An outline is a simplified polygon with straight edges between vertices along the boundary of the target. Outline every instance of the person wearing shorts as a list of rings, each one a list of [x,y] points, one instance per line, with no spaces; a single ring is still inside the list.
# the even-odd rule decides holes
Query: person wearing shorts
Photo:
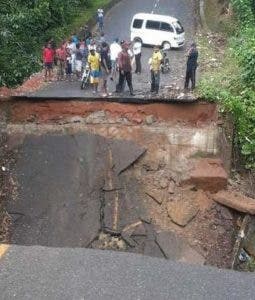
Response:
[[[98,86],[100,78],[100,55],[93,49],[91,49],[88,58],[88,63],[90,67],[91,75],[90,81],[94,88],[93,93],[97,93],[98,91]]]
[[[46,47],[43,50],[43,60],[45,71],[45,81],[47,81],[49,79],[50,82],[52,77],[52,73],[54,58],[54,52],[50,43],[48,43]]]

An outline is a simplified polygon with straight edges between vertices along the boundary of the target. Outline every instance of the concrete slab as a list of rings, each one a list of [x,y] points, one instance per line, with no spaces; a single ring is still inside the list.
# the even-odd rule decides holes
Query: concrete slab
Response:
[[[162,231],[157,233],[156,238],[156,242],[159,247],[164,254],[165,257],[171,260],[180,261],[185,262],[191,264],[199,264],[203,265],[205,261],[204,257],[198,253],[198,252],[191,248],[187,242],[179,236],[177,236],[174,232],[168,231]]]

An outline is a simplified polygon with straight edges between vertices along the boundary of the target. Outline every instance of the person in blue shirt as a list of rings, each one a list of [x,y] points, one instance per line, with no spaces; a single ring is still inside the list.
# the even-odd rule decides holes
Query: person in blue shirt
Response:
[[[79,44],[79,40],[76,34],[74,33],[71,38],[73,43],[77,44],[75,45]]]

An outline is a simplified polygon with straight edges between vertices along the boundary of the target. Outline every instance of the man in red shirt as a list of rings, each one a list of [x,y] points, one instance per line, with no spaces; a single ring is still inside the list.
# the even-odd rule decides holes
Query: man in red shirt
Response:
[[[132,66],[130,54],[128,53],[129,47],[128,43],[124,42],[122,46],[122,50],[119,54],[118,57],[119,77],[119,82],[117,86],[117,92],[121,92],[122,90],[125,79],[126,79],[130,91],[130,95],[133,96],[134,96],[133,88],[132,83]]]
[[[43,49],[43,60],[45,71],[45,81],[47,81],[47,76],[51,82],[52,72],[53,65],[54,59],[54,51],[50,43],[49,43],[46,45],[48,46]]]

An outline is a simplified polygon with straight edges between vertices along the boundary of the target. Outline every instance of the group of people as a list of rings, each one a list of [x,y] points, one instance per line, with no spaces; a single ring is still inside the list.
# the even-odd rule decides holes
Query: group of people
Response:
[[[137,41],[132,44],[125,41],[119,41],[117,37],[111,44],[108,44],[103,32],[101,32],[99,38],[94,37],[92,34],[85,29],[85,36],[81,41],[75,33],[68,41],[63,41],[60,47],[56,48],[52,39],[44,46],[42,55],[45,71],[45,81],[52,81],[52,70],[55,64],[57,68],[57,80],[73,80],[76,76],[77,80],[81,79],[83,69],[88,63],[90,70],[90,81],[94,88],[92,92],[97,93],[100,82],[102,83],[102,91],[104,96],[108,96],[107,82],[109,78],[113,81],[115,81],[119,72],[119,82],[116,86],[116,92],[122,92],[126,81],[129,87],[131,96],[133,95],[132,78],[132,66],[134,61],[136,61],[136,73],[141,74],[141,43]]]
[[[106,96],[110,95],[107,83],[109,79],[116,82],[116,93],[123,92],[127,83],[129,89],[130,95],[134,96],[134,91],[132,81],[132,73],[133,65],[135,65],[135,73],[139,75],[142,71],[141,59],[142,53],[142,42],[137,38],[133,42],[121,41],[117,38],[111,43],[108,43],[103,31],[103,11],[99,9],[97,16],[97,21],[99,32],[99,36],[94,35],[89,31],[88,27],[85,27],[83,39],[79,39],[77,34],[73,34],[68,41],[63,41],[60,47],[56,48],[54,41],[52,39],[47,43],[43,49],[43,59],[45,70],[45,81],[52,81],[52,70],[54,63],[57,67],[57,80],[73,80],[74,78],[81,79],[83,69],[88,65],[90,70],[90,82],[93,86],[93,93],[98,93],[98,88],[101,82],[101,88],[102,96]],[[154,47],[152,55],[149,61],[151,76],[151,93],[159,93],[161,66],[163,57],[159,47]],[[191,80],[191,89],[195,89],[195,76],[197,65],[198,52],[195,43],[192,43],[188,53],[186,77],[184,89],[187,89]]]

